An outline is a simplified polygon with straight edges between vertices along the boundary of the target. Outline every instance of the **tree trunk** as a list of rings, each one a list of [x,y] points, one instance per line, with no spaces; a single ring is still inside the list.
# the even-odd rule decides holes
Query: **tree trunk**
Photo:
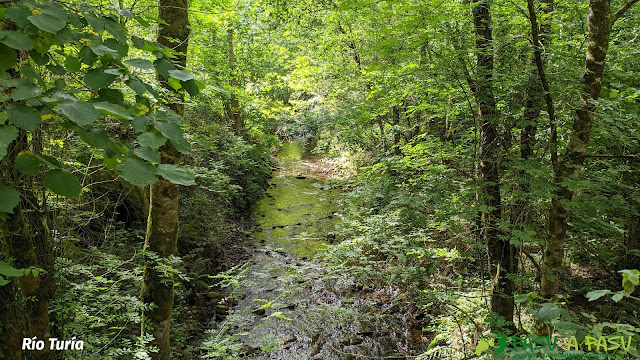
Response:
[[[0,358],[8,360],[22,360],[23,358],[21,349],[22,339],[24,335],[22,331],[23,327],[19,314],[20,304],[18,297],[16,295],[19,290],[15,281],[11,281],[10,283],[0,287]]]
[[[392,110],[393,122],[393,144],[394,154],[399,156],[402,152],[400,148],[400,139],[401,135],[400,126],[401,128],[400,119],[401,115],[399,106],[393,106]]]
[[[577,177],[582,166],[591,134],[592,124],[592,115],[596,109],[601,90],[606,56],[613,22],[627,9],[638,0],[631,0],[614,14],[611,13],[610,0],[590,0],[588,12],[588,45],[586,53],[585,70],[583,77],[582,89],[567,147],[565,154],[554,170],[554,184],[556,188],[549,211],[548,218],[546,242],[542,267],[541,292],[544,297],[554,300],[559,291],[560,280],[558,276],[561,268],[564,254],[564,244],[567,237],[567,223],[569,212],[568,202],[573,198],[573,191],[567,187],[565,181]]]
[[[235,56],[233,39],[234,35],[234,28],[230,27],[227,31],[228,58],[228,62],[230,70],[230,85],[234,88],[230,96],[230,103],[227,107],[228,115],[232,122],[232,127],[236,135],[242,136],[244,132],[244,122],[240,112],[240,105],[237,96],[235,92],[239,84],[237,78],[235,71]]]
[[[480,132],[479,167],[481,178],[481,186],[482,200],[486,210],[482,212],[482,228],[483,238],[487,247],[493,286],[491,298],[491,310],[503,318],[508,324],[513,324],[514,299],[513,301],[514,283],[506,276],[517,271],[516,260],[516,248],[507,240],[501,239],[498,224],[501,218],[501,205],[500,182],[498,170],[498,158],[499,140],[496,125],[498,116],[495,97],[493,91],[493,80],[494,58],[492,44],[492,32],[489,0],[480,0],[475,2],[472,12],[476,37],[477,63],[477,78],[475,82],[475,95],[478,105],[478,119]]]
[[[6,242],[9,254],[14,260],[13,267],[22,268],[36,267],[45,270],[36,276],[31,274],[17,278],[24,297],[28,299],[25,304],[27,319],[28,337],[36,337],[48,344],[50,333],[49,302],[55,291],[54,264],[53,242],[42,209],[38,207],[39,202],[33,192],[34,186],[33,176],[22,175],[10,165],[6,171],[6,179],[9,183],[17,185],[25,198],[29,200],[18,205],[5,221],[0,222],[0,230]],[[32,150],[29,143],[28,135],[25,131],[21,131],[18,137],[10,146],[6,160],[6,164],[12,164],[19,153]],[[30,352],[34,359],[53,359],[55,356],[46,345],[41,351],[35,350]],[[31,142],[35,143],[39,138],[38,133],[33,133]],[[16,323],[8,325],[16,328]]]
[[[385,125],[384,118],[383,116],[379,116],[377,117],[380,136],[380,143],[382,147],[382,152],[386,154],[388,147],[386,139],[385,130]]]
[[[539,46],[547,46],[549,42],[547,36],[551,30],[548,22],[538,25],[534,10],[532,0],[531,5],[530,14],[533,42],[539,41],[541,44],[534,44],[534,50],[532,58],[534,67],[530,70],[525,91],[524,110],[520,126],[520,150],[519,154],[522,161],[522,166],[528,166],[527,162],[532,158],[538,127],[538,119],[544,104],[545,95],[548,84],[543,84],[542,78],[546,78],[545,74],[540,74],[539,66],[544,73],[543,62]],[[523,230],[525,225],[530,222],[527,206],[529,202],[527,196],[530,191],[530,176],[523,168],[519,173],[518,183],[515,187],[520,194],[516,196],[517,200],[513,203],[510,220],[515,229]],[[542,0],[544,13],[549,14],[552,9],[552,0]],[[555,122],[555,115],[551,115],[554,119]]]
[[[623,197],[633,209],[630,213],[629,218],[629,222],[626,227],[625,245],[626,251],[621,269],[640,269],[640,202],[634,201],[632,191],[634,184],[637,184],[638,176],[632,176],[632,171],[623,171],[621,178],[621,182],[625,188],[623,191]],[[635,173],[638,173],[638,169],[633,169]]]
[[[151,354],[152,359],[159,359],[166,360],[171,358],[170,337],[171,313],[174,295],[173,291],[174,280],[172,275],[164,276],[158,269],[158,262],[163,262],[176,253],[178,233],[178,185],[161,179],[150,187],[150,207],[144,249],[156,253],[157,259],[146,258],[141,293],[141,297],[146,307],[155,303],[155,307],[143,312],[142,334],[149,333],[155,337],[151,344],[159,348],[159,352]],[[190,32],[188,14],[188,5],[187,0],[158,0],[159,19],[164,20],[167,24],[160,24],[158,34],[158,42],[177,51],[179,64],[185,67]],[[163,163],[172,164],[179,164],[181,156],[171,142],[167,141],[160,149]],[[182,116],[184,112],[183,104],[175,103],[169,106],[178,114]],[[167,83],[162,82],[166,88],[171,89]],[[151,328],[144,328],[147,321]]]

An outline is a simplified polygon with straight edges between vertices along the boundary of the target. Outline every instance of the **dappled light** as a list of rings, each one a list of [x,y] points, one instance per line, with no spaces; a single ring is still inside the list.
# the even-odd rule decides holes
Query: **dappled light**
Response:
[[[640,358],[640,195],[640,6],[637,0],[434,0],[412,1],[358,0],[82,0],[11,0],[0,5],[0,359],[20,360],[85,359],[308,359],[312,360],[385,359]]]

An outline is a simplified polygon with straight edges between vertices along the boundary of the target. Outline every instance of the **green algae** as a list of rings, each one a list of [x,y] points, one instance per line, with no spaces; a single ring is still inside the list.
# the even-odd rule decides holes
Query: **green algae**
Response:
[[[253,211],[258,227],[253,237],[259,241],[263,240],[267,243],[276,245],[289,253],[304,257],[311,257],[326,245],[327,236],[333,232],[334,224],[334,214],[337,210],[336,198],[341,194],[339,190],[323,188],[325,179],[318,175],[318,168],[322,169],[323,164],[315,157],[305,152],[303,144],[299,141],[284,143],[283,150],[277,155],[277,160],[279,169],[275,172],[266,196],[255,205]]]

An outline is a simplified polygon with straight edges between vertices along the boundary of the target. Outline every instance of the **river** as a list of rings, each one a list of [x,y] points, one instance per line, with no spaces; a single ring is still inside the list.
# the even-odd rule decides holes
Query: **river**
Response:
[[[419,353],[415,348],[416,332],[410,325],[411,320],[401,300],[393,298],[398,294],[397,289],[382,286],[378,289],[361,289],[351,274],[334,271],[313,256],[337,239],[334,227],[340,219],[339,197],[341,191],[328,185],[334,172],[333,167],[318,156],[305,152],[301,142],[285,143],[277,158],[277,166],[265,198],[256,204],[253,211],[257,224],[253,237],[257,243],[250,260],[232,281],[234,304],[227,316],[213,321],[207,347],[210,358],[224,358],[221,348],[235,346],[239,357],[250,359],[322,359],[326,360],[376,358],[382,357],[400,359]]]

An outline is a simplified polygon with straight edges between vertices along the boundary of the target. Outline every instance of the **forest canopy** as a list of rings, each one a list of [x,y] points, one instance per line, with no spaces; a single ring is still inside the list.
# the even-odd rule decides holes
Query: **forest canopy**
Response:
[[[637,0],[461,0],[391,1],[369,0],[182,0],[54,1],[22,0],[0,2],[0,359],[32,359],[298,358],[398,357],[470,359],[579,354],[604,353],[639,358],[640,200],[640,10]],[[531,346],[532,339],[559,337],[559,348]],[[253,283],[273,272],[280,283]],[[282,289],[273,296],[255,289]],[[614,347],[615,337],[631,345]],[[58,347],[53,339],[72,340]]]

